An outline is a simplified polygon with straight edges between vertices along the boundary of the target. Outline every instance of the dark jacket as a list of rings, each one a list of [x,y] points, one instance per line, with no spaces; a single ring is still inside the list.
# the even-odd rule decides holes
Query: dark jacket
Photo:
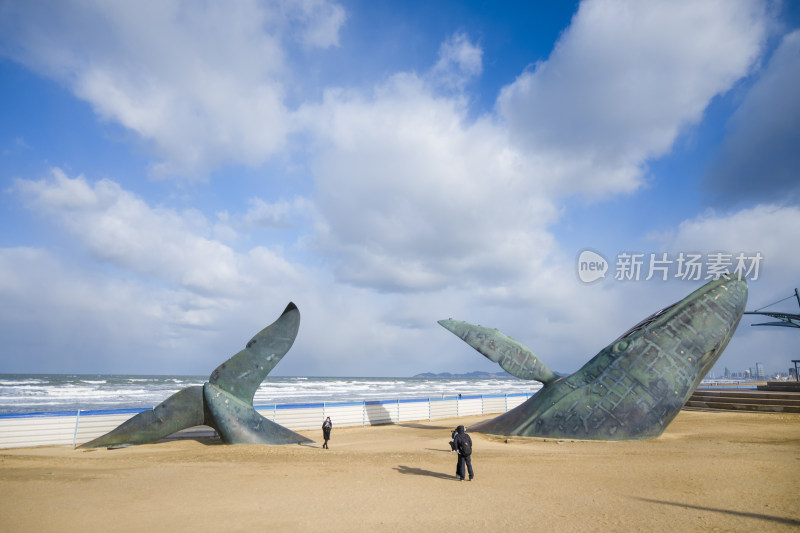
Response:
[[[465,429],[463,425],[461,425],[456,428],[456,433],[453,441],[456,449],[460,455],[471,455],[472,444],[471,437],[467,434]],[[462,453],[463,443],[468,444],[468,449],[471,451],[467,454]]]

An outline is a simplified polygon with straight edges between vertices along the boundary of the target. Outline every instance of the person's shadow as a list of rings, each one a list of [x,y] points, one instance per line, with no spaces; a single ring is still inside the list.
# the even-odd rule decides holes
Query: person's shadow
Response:
[[[452,475],[448,475],[440,472],[436,472],[414,467],[410,467],[402,465],[397,465],[399,466],[393,469],[402,474],[415,475],[425,476],[448,480],[459,480],[456,476]]]

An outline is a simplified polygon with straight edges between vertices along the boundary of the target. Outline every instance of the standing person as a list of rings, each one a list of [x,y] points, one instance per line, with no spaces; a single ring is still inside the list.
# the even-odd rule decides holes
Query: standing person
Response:
[[[453,429],[451,433],[451,439],[452,439],[449,443],[449,444],[451,448],[451,452],[457,452],[456,444],[455,439],[457,433],[457,429]]]
[[[456,475],[462,482],[465,478],[465,470],[464,472],[465,463],[469,474],[469,478],[470,482],[474,478],[474,474],[471,462],[472,444],[471,437],[467,434],[464,425],[459,425],[456,429],[456,434],[453,441],[458,454],[458,461],[457,466]]]
[[[322,447],[329,450],[328,443],[329,442],[332,428],[332,422],[330,418],[331,417],[327,417],[323,423],[322,428],[323,433],[324,443]]]

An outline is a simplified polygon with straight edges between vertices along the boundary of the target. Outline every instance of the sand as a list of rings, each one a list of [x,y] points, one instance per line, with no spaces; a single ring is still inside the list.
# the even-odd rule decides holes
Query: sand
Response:
[[[306,446],[221,445],[213,441],[181,440],[114,450],[77,450],[61,447],[0,450],[0,531],[215,531],[451,531],[456,528],[471,531],[800,531],[800,415],[682,411],[659,439],[639,442],[563,441],[515,438],[508,441],[473,433],[475,480],[462,482],[455,479],[456,454],[449,452],[450,429],[459,423],[471,424],[490,416],[361,428],[334,428],[329,450],[321,449],[321,442]],[[300,432],[320,441],[321,431]]]

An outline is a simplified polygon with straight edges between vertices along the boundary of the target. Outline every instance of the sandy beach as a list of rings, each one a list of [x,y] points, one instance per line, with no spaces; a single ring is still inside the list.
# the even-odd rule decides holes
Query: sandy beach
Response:
[[[318,442],[307,446],[230,446],[211,441],[182,440],[115,450],[75,450],[63,447],[0,450],[1,531],[336,531],[448,531],[458,526],[470,531],[797,531],[800,527],[800,415],[682,411],[659,439],[639,442],[604,442],[504,439],[473,433],[475,480],[462,482],[455,479],[456,454],[449,452],[450,429],[460,423],[468,425],[488,416],[361,428],[335,428],[329,450],[321,449],[321,431],[301,432]]]

